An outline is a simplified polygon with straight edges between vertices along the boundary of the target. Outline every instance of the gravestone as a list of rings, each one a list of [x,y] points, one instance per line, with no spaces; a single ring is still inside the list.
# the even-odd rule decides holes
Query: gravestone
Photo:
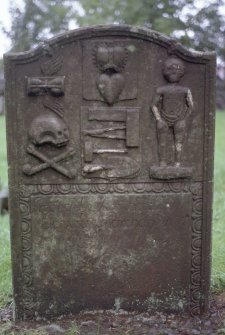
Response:
[[[49,40],[29,52],[5,55],[5,62],[10,202],[13,277],[16,319],[54,316],[77,312],[83,309],[118,309],[178,312],[182,311],[197,315],[207,310],[210,278],[210,255],[214,118],[215,54],[190,51],[165,36],[149,30],[126,26],[102,26],[71,31]]]

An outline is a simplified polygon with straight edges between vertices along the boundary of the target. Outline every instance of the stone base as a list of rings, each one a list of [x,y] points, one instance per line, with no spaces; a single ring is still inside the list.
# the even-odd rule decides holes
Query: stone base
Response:
[[[151,178],[160,179],[169,179],[186,178],[190,178],[192,175],[193,169],[190,167],[186,167],[168,166],[162,167],[158,166],[154,166],[150,168],[150,176]]]

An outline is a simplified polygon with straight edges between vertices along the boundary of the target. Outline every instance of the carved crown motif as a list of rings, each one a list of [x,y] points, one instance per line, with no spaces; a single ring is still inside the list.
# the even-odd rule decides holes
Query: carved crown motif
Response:
[[[104,72],[110,69],[115,71],[116,72],[121,72],[125,66],[127,61],[128,55],[128,50],[124,47],[118,45],[114,45],[102,44],[96,47],[94,51],[94,58],[96,65],[100,70],[100,71]]]

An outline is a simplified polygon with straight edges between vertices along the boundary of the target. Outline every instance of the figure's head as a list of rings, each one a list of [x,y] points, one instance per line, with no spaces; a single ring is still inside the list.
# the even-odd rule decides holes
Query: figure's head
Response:
[[[185,70],[183,62],[179,59],[173,56],[174,57],[170,57],[165,61],[163,69],[163,74],[167,81],[171,83],[175,83],[180,81],[181,78],[184,74],[184,70]]]

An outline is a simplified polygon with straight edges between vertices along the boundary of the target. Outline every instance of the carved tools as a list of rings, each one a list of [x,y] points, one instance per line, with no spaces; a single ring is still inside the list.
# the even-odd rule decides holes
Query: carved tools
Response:
[[[116,134],[112,135],[113,134],[107,134],[117,130],[125,130],[126,128],[126,126],[121,126],[119,127],[114,127],[98,129],[91,129],[83,130],[83,132],[85,135],[89,135],[89,136],[102,138],[117,139],[126,140],[126,138],[125,136],[121,136]]]
[[[102,165],[91,164],[87,164],[83,167],[83,171],[85,174],[97,172],[105,170],[109,170],[113,168],[113,166],[108,165],[104,165],[100,164]]]
[[[87,162],[91,162],[93,159],[93,154],[102,154],[109,153],[118,154],[122,153],[123,154],[128,152],[128,150],[126,149],[94,149],[93,146],[92,142],[88,141],[86,141],[84,145],[84,160]]]

